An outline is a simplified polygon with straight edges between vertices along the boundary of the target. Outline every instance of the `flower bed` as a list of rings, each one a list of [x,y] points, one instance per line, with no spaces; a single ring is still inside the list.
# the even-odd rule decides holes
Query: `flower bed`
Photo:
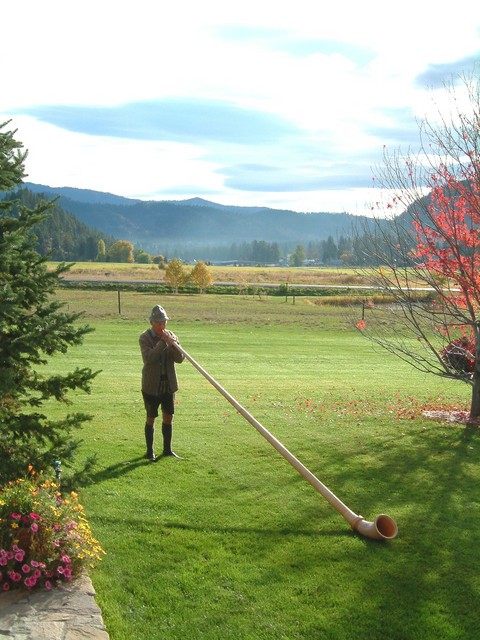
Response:
[[[104,552],[98,542],[94,539],[83,508],[78,502],[78,495],[72,491],[68,497],[62,497],[55,482],[45,478],[43,472],[37,475],[31,468],[27,477],[10,483],[0,491],[0,591],[7,591],[13,588],[39,588],[52,589],[58,581],[71,580],[82,568],[94,565],[101,557]]]

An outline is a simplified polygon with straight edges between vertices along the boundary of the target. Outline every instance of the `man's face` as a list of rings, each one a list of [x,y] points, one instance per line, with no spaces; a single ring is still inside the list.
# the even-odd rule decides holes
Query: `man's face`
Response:
[[[157,336],[161,336],[164,330],[166,325],[166,321],[160,322],[153,322],[152,320],[151,325],[154,332]]]

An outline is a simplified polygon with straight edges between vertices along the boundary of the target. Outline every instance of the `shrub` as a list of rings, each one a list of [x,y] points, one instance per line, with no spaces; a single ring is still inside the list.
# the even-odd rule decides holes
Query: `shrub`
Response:
[[[456,371],[462,373],[472,373],[475,369],[475,343],[474,338],[469,338],[465,336],[452,341],[441,351],[441,357],[447,365]]]
[[[83,508],[78,502],[77,494],[72,492],[66,497],[62,497],[55,482],[46,478],[43,473],[37,474],[31,468],[27,477],[9,482],[0,492],[0,591],[7,591],[13,588],[43,588],[50,589],[60,581],[69,581],[84,568],[93,566],[101,557],[104,552],[98,542],[94,539]]]

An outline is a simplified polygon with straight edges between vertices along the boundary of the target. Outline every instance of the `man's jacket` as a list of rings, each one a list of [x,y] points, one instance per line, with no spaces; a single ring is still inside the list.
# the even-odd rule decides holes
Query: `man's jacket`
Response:
[[[167,376],[171,393],[175,393],[178,389],[178,382],[175,367],[175,363],[181,363],[184,359],[184,355],[173,346],[168,347],[164,341],[154,333],[152,329],[148,329],[140,335],[139,342],[144,365],[142,371],[142,391],[148,394],[157,396],[160,395],[160,383],[162,374]]]

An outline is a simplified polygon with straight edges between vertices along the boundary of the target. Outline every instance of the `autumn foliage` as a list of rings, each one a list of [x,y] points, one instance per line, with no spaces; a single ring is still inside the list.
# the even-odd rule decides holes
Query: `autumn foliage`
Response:
[[[460,182],[444,166],[440,168],[437,174],[430,176],[435,185],[430,194],[430,202],[426,219],[417,214],[413,221],[416,237],[416,247],[415,256],[429,272],[445,280],[446,287],[442,297],[445,304],[463,307],[474,317],[480,304],[480,186],[475,176],[477,167],[467,167],[465,179]]]
[[[370,276],[371,283],[390,294],[395,301],[390,323],[382,319],[384,327],[376,334],[371,314],[355,325],[368,337],[422,371],[467,382],[472,385],[471,418],[480,417],[480,96],[480,81],[464,79],[463,85],[452,81],[450,92],[452,109],[447,115],[443,113],[433,124],[426,119],[420,125],[420,150],[415,155],[384,151],[384,165],[379,174],[379,184],[389,196],[388,203],[380,204],[385,213],[394,212],[389,228],[378,224],[376,232],[369,234],[364,251],[380,265]],[[431,293],[428,303],[417,303],[411,293],[419,287]],[[456,100],[456,95],[462,88],[468,100]]]

